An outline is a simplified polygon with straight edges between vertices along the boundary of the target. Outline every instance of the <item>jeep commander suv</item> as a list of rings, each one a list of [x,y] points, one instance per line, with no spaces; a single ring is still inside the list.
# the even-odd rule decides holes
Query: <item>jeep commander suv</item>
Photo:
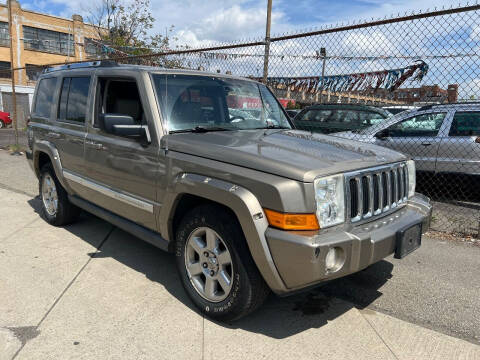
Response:
[[[270,291],[283,295],[361,270],[391,254],[401,258],[420,246],[422,233],[428,229],[431,215],[429,200],[415,192],[415,163],[398,152],[373,145],[293,129],[288,116],[270,90],[261,83],[231,76],[190,71],[119,65],[114,63],[94,62],[48,69],[39,78],[35,92],[33,109],[28,129],[29,150],[26,156],[38,178],[44,218],[52,225],[59,226],[71,223],[83,209],[160,248],[175,254],[179,273],[185,290],[202,312],[217,320],[234,320],[246,315],[260,306]]]

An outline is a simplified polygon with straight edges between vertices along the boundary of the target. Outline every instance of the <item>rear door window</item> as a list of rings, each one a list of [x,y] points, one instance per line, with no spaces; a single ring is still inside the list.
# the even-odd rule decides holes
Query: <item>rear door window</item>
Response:
[[[50,118],[51,111],[53,102],[53,98],[57,82],[57,78],[45,78],[40,81],[37,91],[34,109],[34,114],[39,117]]]
[[[456,112],[450,129],[449,136],[480,136],[480,112]]]
[[[328,121],[328,120],[332,115],[333,111],[331,110],[309,110],[298,120],[307,121],[323,122]]]
[[[84,77],[78,77],[64,78],[62,84],[60,99],[58,110],[58,119],[82,123],[85,122],[87,107],[87,103],[90,83],[90,79],[89,75]]]

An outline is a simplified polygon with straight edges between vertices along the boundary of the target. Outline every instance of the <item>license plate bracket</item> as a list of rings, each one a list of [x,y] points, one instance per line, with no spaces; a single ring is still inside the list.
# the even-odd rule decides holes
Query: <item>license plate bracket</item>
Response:
[[[421,244],[422,230],[422,223],[416,223],[418,224],[408,226],[401,230],[396,233],[396,244],[394,256],[395,258],[400,259],[406,256],[415,250],[419,248]]]

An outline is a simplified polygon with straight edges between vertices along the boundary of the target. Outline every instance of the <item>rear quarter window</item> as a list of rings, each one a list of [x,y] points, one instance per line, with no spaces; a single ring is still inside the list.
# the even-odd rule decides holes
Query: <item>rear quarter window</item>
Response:
[[[63,79],[58,110],[58,120],[65,120],[83,123],[86,117],[86,109],[88,97],[90,81],[90,76],[80,77],[68,77]]]
[[[450,129],[449,136],[480,136],[480,112],[456,112]]]
[[[40,80],[37,90],[36,98],[34,108],[34,112],[35,116],[46,118],[50,118],[53,103],[53,99],[57,81],[57,78],[45,78]]]

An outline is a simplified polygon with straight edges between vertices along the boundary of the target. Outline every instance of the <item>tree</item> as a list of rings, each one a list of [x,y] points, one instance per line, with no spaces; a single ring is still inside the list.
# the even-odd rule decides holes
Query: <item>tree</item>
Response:
[[[89,12],[88,20],[96,27],[100,44],[99,45],[102,49],[102,57],[115,57],[131,55],[147,55],[161,52],[170,51],[170,44],[171,40],[177,40],[171,36],[174,29],[173,25],[168,29],[165,35],[151,33],[154,23],[154,19],[150,11],[150,0],[137,0],[133,1],[123,0],[97,0],[98,2]],[[164,56],[154,57],[140,62],[145,64],[169,67],[182,67],[182,63],[181,59],[169,60]]]

